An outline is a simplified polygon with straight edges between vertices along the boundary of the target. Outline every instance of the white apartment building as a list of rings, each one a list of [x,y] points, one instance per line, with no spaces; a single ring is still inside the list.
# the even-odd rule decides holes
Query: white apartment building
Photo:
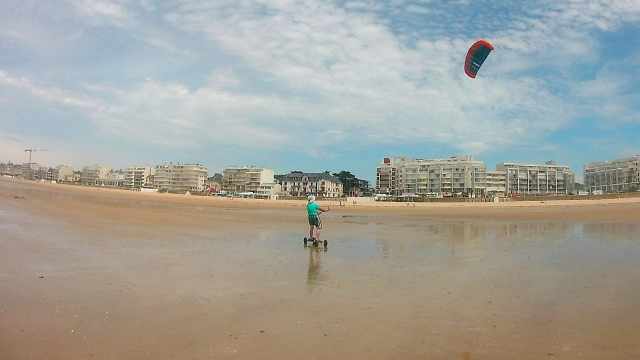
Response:
[[[343,193],[343,184],[339,179],[328,172],[316,173],[306,173],[298,171],[294,171],[284,176],[282,180],[282,190],[285,195],[290,196],[305,196],[312,194],[321,197],[341,197]]]
[[[251,192],[257,193],[261,184],[270,183],[275,183],[275,172],[271,169],[260,167],[250,167],[244,166],[239,168],[235,167],[229,167],[223,171],[222,178],[222,190],[224,190],[232,193]]]
[[[147,165],[148,166],[136,166],[128,168],[124,170],[124,180],[123,185],[124,187],[140,189],[142,187],[153,187],[153,183],[156,169],[152,167]]]
[[[584,166],[584,181],[585,189],[592,193],[596,190],[600,190],[604,193],[617,193],[622,192],[637,191],[640,186],[640,154],[636,156],[609,161],[590,163]]]
[[[282,193],[282,185],[275,183],[264,183],[259,186],[256,195],[263,198],[272,199],[277,199]]]
[[[154,186],[155,188],[171,192],[188,191],[195,192],[199,192],[205,189],[204,185],[207,178],[207,168],[197,164],[164,164],[162,165],[157,165],[155,169],[154,182]]]
[[[553,161],[548,161],[544,165],[511,163],[503,163],[497,164],[497,171],[504,171],[506,174],[506,192],[509,194],[551,195],[560,195],[573,193],[575,185],[575,175],[568,166],[558,165]]]
[[[482,161],[476,161],[471,157],[456,156],[445,159],[417,159],[411,160],[407,158],[384,158],[382,164],[376,167],[376,193],[398,196],[409,194],[424,195],[436,193],[441,194],[465,194],[479,196],[484,196],[486,185],[486,167]]]
[[[91,166],[86,166],[82,168],[81,183],[83,185],[96,185],[98,180],[108,180],[108,175],[112,168],[103,166],[95,165]]]
[[[59,182],[73,182],[74,178],[73,168],[68,166],[61,165],[57,167],[49,169],[47,176],[47,180]]]
[[[507,194],[506,183],[507,185],[507,171],[487,171],[486,176],[486,191],[485,193],[487,196],[492,195],[502,197]]]

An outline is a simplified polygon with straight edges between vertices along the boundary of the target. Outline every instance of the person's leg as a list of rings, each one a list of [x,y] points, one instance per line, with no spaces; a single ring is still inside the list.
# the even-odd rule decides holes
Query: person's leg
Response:
[[[310,224],[310,228],[309,239],[312,239],[313,238],[313,234],[314,226],[313,224]]]
[[[322,228],[322,224],[320,219],[321,218],[317,217],[316,222],[316,230],[317,240],[320,241],[320,233]]]

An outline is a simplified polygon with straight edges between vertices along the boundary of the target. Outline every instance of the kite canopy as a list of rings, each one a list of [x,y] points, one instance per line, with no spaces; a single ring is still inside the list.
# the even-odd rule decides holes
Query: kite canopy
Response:
[[[479,40],[470,47],[467,54],[464,67],[465,72],[469,77],[474,78],[476,77],[477,73],[489,54],[494,48],[490,43],[484,40]]]

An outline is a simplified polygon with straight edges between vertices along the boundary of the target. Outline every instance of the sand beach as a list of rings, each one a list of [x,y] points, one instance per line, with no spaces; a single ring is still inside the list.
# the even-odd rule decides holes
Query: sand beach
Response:
[[[525,359],[640,359],[640,198],[473,203],[348,203],[341,208],[336,201],[320,201],[333,210],[322,215],[327,248],[304,246],[303,237],[308,235],[304,200],[263,200],[133,192],[122,190],[0,179],[0,359]]]

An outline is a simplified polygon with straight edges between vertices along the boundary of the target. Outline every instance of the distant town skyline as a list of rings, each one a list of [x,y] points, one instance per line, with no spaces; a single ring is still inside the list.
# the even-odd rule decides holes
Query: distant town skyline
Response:
[[[212,169],[203,164],[195,162],[178,162],[168,161],[156,164],[134,164],[123,167],[114,167],[107,164],[86,164],[78,167],[74,167],[67,164],[47,165],[32,161],[33,164],[49,168],[54,168],[58,166],[68,166],[72,167],[74,171],[81,171],[85,167],[91,167],[96,165],[110,168],[114,171],[125,170],[129,168],[148,166],[154,168],[160,165],[172,164],[193,165],[197,165],[202,166],[207,169],[209,176],[212,176],[217,173],[221,174],[226,168],[233,168],[252,167],[274,169],[264,165],[230,165],[220,169]],[[401,158],[406,158],[410,160],[423,159],[446,159],[460,157],[459,154],[447,157],[436,157],[432,158],[422,157],[415,157],[403,156],[382,158],[378,164],[374,167],[374,179],[370,180],[355,173],[350,169],[343,169],[337,170],[329,169],[321,170],[297,169],[290,169],[283,172],[273,170],[276,175],[285,175],[297,171],[316,173],[320,173],[324,172],[335,173],[342,171],[349,171],[359,179],[368,181],[373,186],[375,186],[376,180],[376,168],[380,165],[385,163],[386,159]],[[578,171],[568,165],[558,163],[554,160],[549,160],[539,163],[521,163],[510,161],[501,161],[492,166],[481,159],[471,156],[462,156],[462,158],[470,158],[483,163],[488,171],[496,170],[500,164],[507,163],[511,163],[533,165],[544,165],[549,163],[553,163],[558,165],[567,166],[573,171],[577,183],[582,183],[584,166],[598,162],[590,162],[580,167]],[[608,159],[603,162],[619,160],[620,159]],[[0,161],[3,164],[9,163],[9,161]],[[15,164],[25,164],[18,162],[11,162]]]
[[[457,156],[435,159],[385,158],[376,168],[375,190],[380,193],[402,197],[409,195],[427,196],[443,194],[458,194],[485,197],[503,197],[509,194],[526,194],[549,195],[574,194],[580,195],[593,194],[638,192],[640,188],[640,154],[635,156],[590,163],[584,166],[584,182],[576,182],[576,174],[569,166],[550,161],[540,164],[504,162],[497,164],[495,171],[487,167],[484,162],[468,157]],[[249,166],[227,167],[221,173],[215,172],[210,176],[209,169],[199,164],[164,164],[128,167],[122,170],[100,165],[83,166],[81,172],[68,166],[47,167],[35,163],[17,164],[0,162],[0,174],[4,176],[67,183],[132,188],[150,187],[172,191],[183,191],[190,190],[198,192],[217,189],[215,183],[223,183],[223,189],[243,193],[248,189],[259,191],[259,197],[277,198],[283,189],[288,195],[292,191],[297,193],[308,192],[314,189],[332,196],[341,191],[336,188],[329,189],[320,179],[327,179],[353,192],[373,188],[373,182],[360,178],[346,170],[332,174],[328,171],[316,173],[295,170],[285,174],[276,174],[272,168]],[[308,184],[311,179],[315,179],[313,187]],[[214,181],[207,185],[207,179]]]

